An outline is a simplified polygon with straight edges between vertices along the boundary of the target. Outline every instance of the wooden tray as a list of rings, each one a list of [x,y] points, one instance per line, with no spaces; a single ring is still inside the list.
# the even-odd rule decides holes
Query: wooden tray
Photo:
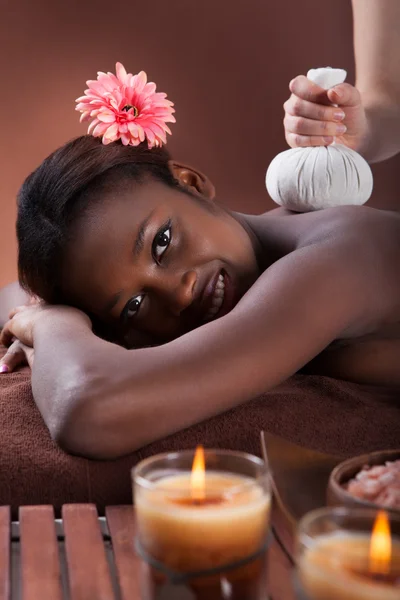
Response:
[[[132,506],[111,506],[106,509],[106,518],[98,518],[96,507],[90,504],[63,505],[62,520],[55,520],[53,508],[49,506],[25,506],[19,508],[19,522],[11,523],[9,506],[0,506],[0,600],[141,600],[139,579],[140,561],[135,552],[133,543],[136,525]],[[269,591],[271,600],[294,600],[291,579],[292,564],[274,538],[268,551]],[[179,600],[174,594],[173,600]]]
[[[308,512],[326,505],[326,494],[329,477],[333,468],[342,461],[344,457],[322,453],[296,445],[272,434],[266,433],[264,435],[268,461],[271,474],[272,485],[275,501],[293,534],[298,521]]]

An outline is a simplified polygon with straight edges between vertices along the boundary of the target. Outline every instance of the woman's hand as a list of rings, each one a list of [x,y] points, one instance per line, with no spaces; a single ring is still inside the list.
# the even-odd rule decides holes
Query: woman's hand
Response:
[[[61,319],[65,320],[70,318],[87,323],[91,328],[91,323],[89,318],[86,314],[79,310],[68,306],[52,306],[41,302],[31,305],[25,305],[15,308],[10,314],[10,319],[5,325],[0,336],[0,342],[6,346],[11,346],[15,338],[21,342],[26,346],[33,348],[34,344],[34,334],[35,328],[39,326],[40,322]]]
[[[13,371],[18,367],[28,364],[32,370],[34,355],[34,349],[27,346],[18,340],[15,340],[9,347],[5,355],[0,360],[0,373],[9,373]]]
[[[367,119],[359,91],[353,86],[347,83],[340,84],[329,90],[324,90],[301,74],[290,82],[289,88],[292,93],[284,105],[285,114],[284,123],[286,141],[291,147],[322,146],[330,145],[334,141],[359,152],[365,146],[369,135]]]

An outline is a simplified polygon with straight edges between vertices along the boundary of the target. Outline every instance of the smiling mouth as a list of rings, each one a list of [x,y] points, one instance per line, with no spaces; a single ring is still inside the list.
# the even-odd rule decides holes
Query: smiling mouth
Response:
[[[215,318],[219,313],[224,302],[225,294],[225,282],[223,273],[221,272],[218,277],[213,293],[210,307],[207,311],[204,317],[203,321],[209,321]]]

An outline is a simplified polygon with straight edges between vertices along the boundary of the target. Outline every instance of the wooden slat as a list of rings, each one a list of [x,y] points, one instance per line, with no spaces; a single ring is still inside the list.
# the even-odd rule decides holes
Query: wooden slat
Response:
[[[69,578],[70,600],[114,600],[114,595],[110,572],[104,548],[103,539],[98,521],[96,506],[89,504],[72,504],[63,506],[62,513],[64,528],[66,552]]]
[[[10,582],[10,537],[11,533],[10,528],[11,528],[10,521],[10,509],[7,505],[0,507],[0,600],[9,600],[11,591]]]
[[[56,533],[53,506],[26,506],[19,509],[20,528],[21,572],[22,600],[40,600],[47,598],[54,600],[62,600],[62,592],[59,553]]]
[[[113,545],[114,556],[121,595],[121,600],[140,600],[140,560],[137,556],[134,550],[135,526],[135,520],[132,506],[111,506],[106,509],[107,522]]]

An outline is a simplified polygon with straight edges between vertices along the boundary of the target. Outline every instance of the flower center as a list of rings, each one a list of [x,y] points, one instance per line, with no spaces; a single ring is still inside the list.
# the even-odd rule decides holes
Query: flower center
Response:
[[[122,109],[122,111],[126,111],[127,112],[131,109],[133,109],[133,113],[134,117],[137,117],[139,113],[139,112],[136,106],[131,105],[127,104]]]

